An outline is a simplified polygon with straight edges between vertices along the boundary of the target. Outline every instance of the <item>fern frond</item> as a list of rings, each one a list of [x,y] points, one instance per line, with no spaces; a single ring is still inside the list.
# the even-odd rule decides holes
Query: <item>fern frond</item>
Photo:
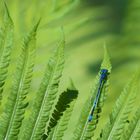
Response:
[[[13,30],[14,26],[11,18],[7,7],[5,3],[5,14],[2,28],[0,30],[0,104],[1,104],[3,89],[5,82],[8,72],[8,68],[10,60],[11,51],[13,46]]]
[[[130,122],[130,124],[128,126],[127,130],[124,132],[123,133],[121,139],[122,140],[139,140],[140,138],[140,108],[138,108],[135,114],[135,115]]]
[[[58,123],[58,125],[54,128],[53,129],[50,134],[48,138],[46,139],[48,140],[52,140],[52,139],[56,140],[60,139],[58,140],[62,140],[65,132],[67,129],[69,122],[70,119],[72,114],[75,103],[75,101],[73,101],[70,105],[69,109],[68,107],[67,109],[64,113],[62,117]]]
[[[104,45],[104,57],[103,61],[101,65],[101,69],[107,68],[105,69],[107,69],[110,74],[111,72],[112,66],[111,65],[110,58],[108,52],[108,51],[105,44]]]
[[[110,115],[109,120],[105,126],[100,134],[100,140],[105,140],[120,139],[121,135],[122,132],[127,118],[128,118],[130,112],[132,111],[134,102],[136,97],[137,91],[137,84],[138,78],[137,80],[137,75],[133,77],[133,78],[124,89],[123,91],[117,100],[112,112]]]
[[[101,97],[100,95],[99,101],[96,108],[94,112],[94,116],[92,121],[90,122],[88,122],[88,118],[91,111],[94,99],[95,99],[98,88],[99,78],[99,73],[96,79],[94,84],[94,88],[92,89],[91,94],[92,95],[90,99],[89,97],[85,104],[83,110],[82,108],[82,112],[80,116],[79,123],[78,123],[75,131],[74,134],[73,140],[85,140],[89,139],[90,140],[94,135],[94,131],[96,128],[99,118],[100,113],[103,105],[107,90],[108,84],[108,79],[106,82],[102,90]],[[101,65],[101,69],[104,68],[104,69],[108,69],[109,72],[111,72],[111,66],[108,54],[106,49],[105,47],[104,57],[103,61]]]
[[[27,123],[28,127],[25,128],[22,133],[21,139],[34,140],[40,140],[42,137],[45,131],[46,124],[49,118],[50,112],[58,91],[59,82],[61,77],[64,64],[64,51],[65,43],[64,38],[60,43],[56,51],[55,52],[53,57],[51,57],[48,64],[43,78],[38,91],[31,108],[31,116],[28,118]]]
[[[52,135],[57,139],[55,140],[59,139],[62,140],[63,137],[65,132],[66,131],[71,117],[75,103],[75,101],[73,101],[70,105],[70,106],[64,113],[64,114],[61,119],[59,123],[58,124],[58,125],[55,129],[55,130],[54,134],[56,135]]]
[[[31,82],[34,64],[35,47],[36,35],[37,28],[39,23],[37,23],[27,37],[25,38],[23,43],[21,55],[20,55],[18,60],[16,72],[13,79],[13,84],[12,88],[11,93],[9,96],[3,112],[0,119],[0,138],[1,140],[8,139],[8,140],[17,139],[20,129],[21,124],[24,117],[24,114],[27,103],[25,100],[26,97],[29,91]]]
[[[55,110],[54,110],[48,126],[46,135],[44,135],[43,139],[45,140],[45,139],[49,140],[50,138],[50,140],[55,139],[62,139],[63,134],[67,127],[68,122],[71,115],[72,110],[74,105],[74,100],[77,98],[78,94],[78,89],[77,91],[73,84],[72,82],[72,86],[62,93],[59,98],[58,102],[55,107]]]

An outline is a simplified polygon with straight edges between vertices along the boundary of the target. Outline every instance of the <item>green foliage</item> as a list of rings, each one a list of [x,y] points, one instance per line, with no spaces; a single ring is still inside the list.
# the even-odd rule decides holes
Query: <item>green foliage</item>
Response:
[[[128,126],[125,131],[125,132],[122,133],[122,135],[121,140],[138,140],[140,137],[140,108],[138,108],[134,116],[130,122]]]
[[[39,23],[37,23],[29,34],[24,40],[22,48],[21,54],[19,57],[18,64],[17,62],[17,67],[13,80],[13,85],[6,104],[0,119],[0,139],[17,139],[17,138],[22,121],[24,117],[24,115],[25,109],[28,103],[25,100],[30,88],[31,81],[34,64],[35,43],[35,41],[37,28]]]
[[[88,99],[84,105],[84,109],[83,107],[79,120],[79,122],[76,127],[76,130],[75,130],[73,139],[78,140],[80,139],[81,140],[91,139],[92,138],[94,134],[94,130],[96,129],[97,124],[99,120],[99,118],[103,105],[106,93],[107,93],[108,82],[108,78],[104,85],[100,96],[99,101],[96,108],[94,112],[93,120],[90,122],[88,122],[88,118],[92,108],[93,102],[95,100],[98,88],[100,74],[99,73],[96,79],[94,84],[94,88],[91,91],[91,97],[89,98]],[[101,69],[108,69],[109,72],[111,72],[111,65],[110,63],[108,54],[106,48],[105,49],[104,57],[103,61],[101,65]]]
[[[13,23],[9,14],[9,12],[5,3],[5,12],[3,21],[3,25],[1,29],[0,27],[0,104],[1,104],[3,89],[8,72],[8,68],[10,60],[11,51],[13,46],[13,27],[14,29]]]
[[[123,91],[117,100],[114,107],[112,112],[109,117],[109,119],[102,131],[99,139],[103,140],[114,139],[120,139],[122,132],[123,134],[123,129],[126,123],[127,118],[128,120],[129,113],[133,110],[134,104],[136,97],[137,93],[138,93],[137,89],[138,87],[137,82],[139,81],[138,78],[139,77],[137,73],[134,77],[128,84],[124,89]]]
[[[53,56],[51,57],[49,61],[41,83],[33,103],[32,104],[31,109],[32,107],[31,114],[32,114],[29,118],[27,122],[27,123],[29,126],[29,128],[25,129],[24,130],[21,137],[23,140],[23,138],[28,139],[41,139],[42,135],[43,135],[45,130],[46,124],[49,118],[50,112],[58,91],[58,87],[59,83],[62,73],[64,62],[64,49],[65,43],[64,38],[59,44],[59,45]]]
[[[71,115],[72,109],[74,105],[74,101],[73,100],[77,98],[78,92],[73,84],[72,80],[71,82],[71,86],[66,90],[68,91],[65,91],[61,94],[53,112],[48,125],[46,135],[43,136],[43,138],[44,140],[47,139],[62,139],[63,134],[66,129],[67,125]],[[65,111],[65,113],[63,112]],[[51,131],[51,135],[50,133]],[[63,114],[64,113],[64,116]]]
[[[70,105],[70,106],[64,113],[62,117],[59,122],[54,131],[51,132],[51,134],[54,134],[52,135],[50,135],[49,138],[52,138],[52,137],[53,136],[53,138],[54,138],[57,139],[62,139],[60,140],[65,139],[63,137],[68,127],[69,122],[74,108],[75,102],[74,100]]]
[[[31,87],[33,78],[35,52],[36,48],[36,34],[39,33],[38,46],[48,43],[47,44],[49,48],[58,37],[56,31],[58,26],[64,24],[66,29],[65,31],[69,36],[69,33],[76,31],[81,27],[91,25],[86,30],[85,37],[81,39],[81,34],[79,34],[77,39],[75,35],[73,41],[66,43],[74,49],[73,45],[79,46],[79,43],[87,42],[91,45],[89,42],[91,37],[97,33],[100,39],[103,33],[98,34],[96,30],[91,30],[92,20],[96,24],[97,19],[97,25],[99,21],[98,19],[106,14],[98,15],[100,14],[98,9],[93,9],[89,7],[90,11],[83,16],[82,5],[86,9],[85,1],[75,0],[58,1],[52,0],[47,3],[47,8],[44,0],[39,1],[35,0],[31,5],[31,1],[26,0],[22,3],[17,0],[13,0],[13,5],[10,7],[11,11],[16,11],[18,17],[20,17],[19,25],[15,22],[16,26],[14,26],[7,7],[5,3],[1,0],[0,9],[0,89],[0,104],[2,103],[0,114],[0,140],[39,140],[43,139],[52,140],[60,140],[64,139],[65,133],[70,124],[70,119],[72,115],[74,119],[78,112],[73,115],[73,111],[78,92],[72,82],[72,85],[58,97],[59,93],[58,93],[64,65],[65,43],[64,35],[53,55],[49,60],[41,82],[37,91],[31,91]],[[140,138],[140,111],[139,106],[133,118],[129,122],[129,118],[132,114],[135,107],[135,100],[138,96],[138,92],[137,89],[139,85],[139,73],[137,73],[124,89],[117,100],[106,124],[102,129],[100,133],[99,140],[126,140],[124,139],[139,140]],[[108,90],[109,83],[109,78],[111,71],[110,59],[106,47],[104,47],[104,58],[100,69],[107,69],[109,73],[108,77],[103,86],[99,100],[99,101],[94,112],[93,120],[88,123],[88,118],[92,108],[97,92],[99,85],[100,73],[97,75],[92,89],[90,95],[85,103],[83,107],[80,105],[78,106],[79,110],[83,108],[77,124],[71,124],[76,127],[72,140],[88,140],[95,139],[95,132],[98,122],[100,122],[100,117]],[[18,36],[26,31],[30,25],[34,23],[33,14],[37,18],[41,16],[47,17],[47,19],[43,18],[39,30],[38,29],[40,21],[35,24],[30,32],[24,39],[20,54],[18,57],[14,54],[18,53],[17,48],[19,48]],[[10,62],[11,58],[12,50],[13,48],[13,60],[17,59],[17,66],[12,79],[12,86],[8,78],[12,75],[9,74],[9,66],[14,62]],[[71,72],[73,77],[81,71],[72,66],[72,70],[66,71],[65,73]],[[137,4],[136,0],[127,5],[129,9],[133,9]],[[97,30],[101,27],[106,30],[105,35],[109,32],[103,25],[98,25]],[[120,82],[124,78],[120,77],[117,81],[112,80],[112,85],[116,84],[118,80]],[[29,101],[27,98],[31,92],[35,92]],[[40,38],[40,34],[45,31],[45,33],[47,28],[47,37],[43,34]],[[44,51],[40,52],[42,59],[43,53],[46,55],[46,46]],[[132,35],[135,44],[139,40]],[[88,30],[95,33],[87,36]],[[76,62],[78,56],[78,54],[74,60],[77,67],[78,63]],[[75,8],[79,5],[78,9],[80,12],[76,15],[77,11]],[[125,35],[125,39],[128,40],[131,36]],[[13,31],[16,31],[16,39],[15,41]],[[66,51],[71,54],[70,47]],[[10,84],[10,89],[6,84],[8,81]],[[125,32],[129,31],[129,27],[126,27]],[[65,65],[69,68],[70,62]],[[15,15],[11,14],[14,19],[16,19]],[[71,17],[71,11],[75,18]],[[112,29],[110,29],[112,33],[116,32]],[[95,59],[97,59],[99,55],[95,55]],[[132,23],[133,14],[130,18]],[[114,3],[109,5],[115,7]],[[121,42],[126,41],[119,38]],[[93,18],[91,13],[93,13],[95,17]],[[56,32],[56,36],[51,35]],[[9,4],[11,1],[6,0]],[[87,49],[83,49],[85,53]],[[46,58],[42,60],[46,62]],[[95,3],[100,5],[100,3],[92,2]],[[3,12],[4,10],[4,16],[2,17]],[[16,8],[16,6],[21,8]],[[82,59],[81,54],[80,57]]]

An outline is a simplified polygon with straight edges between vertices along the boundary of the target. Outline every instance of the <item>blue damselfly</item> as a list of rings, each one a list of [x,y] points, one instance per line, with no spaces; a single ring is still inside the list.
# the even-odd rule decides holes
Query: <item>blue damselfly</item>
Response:
[[[91,122],[92,121],[94,112],[99,100],[102,90],[103,87],[107,79],[108,74],[108,70],[106,69],[101,69],[99,83],[99,85],[95,99],[93,103],[93,104],[88,120],[88,122]]]

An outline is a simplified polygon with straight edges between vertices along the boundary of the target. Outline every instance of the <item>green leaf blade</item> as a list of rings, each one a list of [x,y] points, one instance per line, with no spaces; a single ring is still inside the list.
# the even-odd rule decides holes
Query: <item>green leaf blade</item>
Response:
[[[100,74],[98,74],[95,80],[93,89],[91,91],[91,97],[87,99],[87,100],[84,105],[84,109],[83,107],[82,112],[80,117],[79,122],[76,127],[74,134],[73,140],[85,140],[87,139],[91,140],[94,135],[94,131],[96,128],[99,118],[102,107],[104,103],[104,101],[106,94],[108,85],[109,83],[107,78],[107,80],[104,85],[100,96],[99,101],[96,108],[94,112],[93,120],[90,122],[88,122],[88,118],[91,111],[92,105],[93,107],[93,102],[95,99],[98,88],[99,81],[100,77]],[[111,70],[111,65],[107,50],[106,51],[106,47],[104,53],[104,58],[102,63],[101,65],[101,69],[107,69],[109,72],[110,74]]]
[[[74,106],[75,101],[78,95],[78,90],[76,90],[76,89],[72,81],[71,80],[70,86],[67,90],[67,91],[62,92],[62,94],[61,94],[57,103],[55,107],[55,109],[49,122],[49,126],[48,124],[46,135],[45,133],[43,140],[48,139],[61,139],[63,136],[65,130],[66,130],[69,118],[70,118],[72,110]]]
[[[23,131],[21,138],[23,138],[31,140],[40,140],[45,131],[46,124],[49,118],[50,112],[53,104],[56,97],[60,80],[61,76],[62,76],[62,72],[64,64],[64,54],[65,40],[63,39],[60,43],[57,49],[54,54],[50,59],[48,64],[43,78],[36,96],[31,108],[32,108],[32,116],[28,118],[27,123],[30,124],[27,130],[26,127]]]
[[[0,105],[1,103],[3,90],[5,82],[7,77],[9,64],[10,62],[11,51],[13,46],[13,42],[14,34],[13,32],[14,28],[13,22],[11,18],[7,7],[5,3],[5,14],[3,24],[4,24],[2,28],[0,30]]]
[[[105,126],[105,127],[102,131],[99,139],[103,140],[120,139],[125,123],[128,118],[130,112],[132,111],[135,99],[136,99],[137,89],[138,88],[137,85],[138,80],[137,77],[138,76],[137,73],[124,89],[123,91],[117,100],[112,112],[111,113],[108,121]]]
[[[138,140],[140,137],[140,108],[138,108],[134,116],[130,122],[128,126],[127,131],[126,129],[122,135],[121,140]]]
[[[25,109],[28,104],[25,100],[30,88],[31,80],[33,71],[34,63],[35,50],[36,32],[37,28],[33,28],[28,37],[24,39],[23,48],[22,46],[22,51],[17,64],[17,68],[14,76],[12,89],[11,91],[11,95],[9,95],[3,114],[1,116],[0,121],[4,123],[0,124],[0,139],[17,139],[20,129],[21,124],[24,117],[24,115]],[[35,27],[37,27],[36,24]]]

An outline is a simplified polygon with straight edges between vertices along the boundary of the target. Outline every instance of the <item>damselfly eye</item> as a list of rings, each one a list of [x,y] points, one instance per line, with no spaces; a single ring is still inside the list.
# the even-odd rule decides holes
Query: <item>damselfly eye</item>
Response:
[[[103,73],[107,74],[108,72],[108,70],[106,69],[101,69],[101,75]]]

